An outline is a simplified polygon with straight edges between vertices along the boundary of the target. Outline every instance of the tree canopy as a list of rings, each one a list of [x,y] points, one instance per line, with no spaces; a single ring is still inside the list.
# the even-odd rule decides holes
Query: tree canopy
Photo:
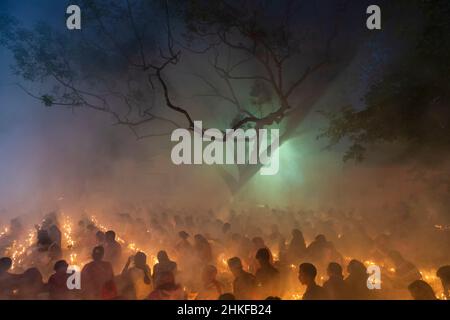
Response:
[[[365,33],[365,3],[358,3],[348,11],[349,0],[334,0],[319,8],[315,2],[284,0],[209,1],[195,0],[184,1],[100,0],[79,0],[83,16],[83,29],[79,32],[61,30],[45,23],[39,23],[31,29],[24,26],[12,16],[2,16],[0,20],[0,43],[11,51],[15,59],[14,70],[22,80],[18,86],[47,107],[86,108],[107,114],[117,124],[126,126],[139,138],[170,135],[174,128],[194,129],[194,120],[205,120],[210,109],[220,106],[221,129],[258,128],[275,126],[280,129],[280,144],[291,138],[332,82],[352,59]],[[226,174],[225,181],[233,181],[235,190],[259,170],[258,166],[239,165],[237,181]],[[187,88],[212,107],[195,108],[203,103],[182,98],[180,92]],[[179,79],[188,72],[191,77],[187,82]]]
[[[344,156],[344,160],[351,160],[362,161],[371,147],[380,143],[399,143],[405,146],[407,155],[418,154],[441,154],[450,150],[450,9],[450,2],[443,0],[415,1],[421,11],[423,22],[421,33],[412,49],[404,53],[390,65],[386,68],[380,80],[372,85],[364,97],[365,108],[361,110],[348,106],[333,112],[323,112],[329,121],[329,125],[320,136],[330,139],[330,144],[334,145],[345,139],[350,140],[350,146]]]

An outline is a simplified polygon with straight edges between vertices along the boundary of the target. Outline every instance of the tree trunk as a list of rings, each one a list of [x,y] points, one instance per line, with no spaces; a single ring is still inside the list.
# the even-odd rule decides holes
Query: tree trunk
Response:
[[[324,82],[327,82],[319,87],[323,89],[320,89],[311,85],[304,91],[309,92],[309,94],[304,100],[301,106],[292,109],[285,119],[287,121],[284,133],[281,135],[279,143],[279,149],[286,142],[298,135],[296,132],[297,130],[312,110],[317,102],[322,96],[323,92],[328,88],[328,84],[336,77],[332,77]],[[254,165],[238,165],[238,177],[236,178],[230,173],[218,165],[219,173],[233,196],[237,195],[241,190],[261,168],[261,164],[256,164]]]

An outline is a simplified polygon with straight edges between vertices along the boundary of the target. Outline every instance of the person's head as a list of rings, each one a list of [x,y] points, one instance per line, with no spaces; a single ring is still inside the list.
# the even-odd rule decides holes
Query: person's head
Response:
[[[354,259],[350,261],[347,267],[347,272],[351,275],[357,276],[361,276],[365,277],[366,275],[367,270],[365,266],[361,261]]]
[[[229,232],[231,229],[231,224],[229,223],[224,223],[222,227],[222,232],[225,233]]]
[[[269,296],[264,300],[281,300],[281,298],[277,296]]]
[[[260,237],[254,237],[252,240],[253,246],[258,249],[264,247],[265,247],[265,245],[264,240]]]
[[[48,244],[48,246],[51,242],[51,240],[50,238],[47,230],[40,229],[37,233],[37,235],[38,243],[43,244]]]
[[[54,271],[58,273],[66,273],[68,268],[68,265],[66,261],[64,260],[58,260],[54,265]]]
[[[256,258],[261,266],[269,264],[270,262],[271,255],[269,250],[266,248],[262,248],[258,250],[256,254]]]
[[[208,283],[216,279],[217,273],[217,269],[215,266],[211,265],[206,265],[208,266],[204,267],[202,274],[202,278],[204,282]]]
[[[0,272],[7,272],[12,266],[12,259],[8,257],[3,257],[1,258],[0,259]]]
[[[295,239],[303,239],[303,235],[301,231],[298,229],[293,229],[292,232],[292,237]]]
[[[231,293],[225,293],[221,294],[218,298],[218,300],[236,300],[234,295]]]
[[[139,251],[139,252],[136,253],[134,257],[134,263],[136,267],[138,267],[142,268],[146,266],[146,263],[147,257],[145,253]]]
[[[240,242],[242,238],[240,234],[238,233],[233,233],[231,237],[232,241],[236,243],[239,243]]]
[[[330,277],[337,277],[341,278],[343,277],[342,273],[343,271],[341,265],[335,262],[330,262],[327,268],[327,275]]]
[[[300,282],[304,285],[309,285],[314,283],[315,282],[315,278],[317,274],[317,270],[315,266],[313,264],[309,263],[301,263],[299,267],[299,271],[298,278]]]
[[[450,287],[450,265],[440,267],[437,271],[436,276],[441,279],[442,284],[444,288]]]
[[[198,244],[204,243],[207,240],[200,234],[196,234],[194,237],[195,242]]]
[[[105,233],[99,230],[99,231],[96,232],[96,239],[98,243],[103,243],[105,240]]]
[[[157,258],[159,263],[164,262],[170,261],[169,260],[169,258],[167,252],[163,250],[162,250],[157,253]]]
[[[114,242],[115,240],[116,235],[114,231],[110,230],[105,233],[105,241],[109,243]]]
[[[327,241],[325,236],[321,234],[320,234],[316,236],[315,239],[316,242],[323,243]]]
[[[188,233],[184,231],[180,231],[178,234],[181,239],[186,240],[189,238],[189,234]]]
[[[241,258],[235,257],[228,259],[227,263],[230,270],[233,274],[235,276],[237,276],[243,269],[242,263],[240,259]]]
[[[409,285],[408,288],[409,291],[414,300],[436,300],[436,297],[434,292],[430,285],[424,281],[420,280],[416,280]]]
[[[94,261],[101,261],[103,258],[104,254],[104,250],[103,246],[97,246],[93,249],[92,253],[92,257]]]

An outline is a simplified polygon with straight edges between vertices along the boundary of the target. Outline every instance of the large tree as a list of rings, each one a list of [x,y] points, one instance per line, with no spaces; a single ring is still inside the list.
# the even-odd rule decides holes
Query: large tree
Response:
[[[450,2],[445,0],[414,0],[407,3],[420,10],[417,23],[421,25],[419,34],[414,43],[405,50],[400,57],[387,66],[381,78],[371,86],[364,98],[365,106],[362,110],[349,106],[337,111],[324,112],[329,120],[329,125],[321,136],[330,139],[332,146],[347,138],[350,144],[343,160],[363,161],[368,151],[381,144],[396,144],[402,147],[401,159],[430,160],[434,163],[450,152]],[[413,29],[404,24],[402,32]]]
[[[328,2],[326,7],[320,7],[315,2],[254,0],[242,1],[212,1],[192,0],[188,1],[98,0],[78,0],[83,16],[83,27],[81,32],[62,31],[41,22],[30,31],[11,16],[3,16],[0,21],[0,42],[14,54],[16,74],[26,81],[19,84],[24,91],[48,107],[89,108],[110,115],[116,124],[127,126],[139,138],[168,135],[175,128],[181,127],[194,130],[194,120],[207,120],[208,108],[194,108],[191,101],[182,97],[184,84],[177,79],[187,68],[192,78],[188,86],[190,91],[197,91],[196,96],[224,107],[217,112],[226,116],[220,125],[221,129],[278,127],[281,131],[281,144],[297,134],[297,130],[331,83],[351,59],[365,31],[365,3],[358,3],[357,9],[347,10],[348,1],[336,0]],[[257,165],[238,165],[237,175],[218,167],[219,171],[232,192],[236,192],[261,168]],[[186,60],[195,61],[195,67],[190,67]]]

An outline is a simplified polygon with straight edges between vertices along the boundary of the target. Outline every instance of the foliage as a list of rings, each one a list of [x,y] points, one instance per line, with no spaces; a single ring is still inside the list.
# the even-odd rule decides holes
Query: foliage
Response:
[[[410,152],[449,150],[450,142],[450,2],[438,0],[418,1],[424,18],[424,24],[421,35],[414,49],[404,54],[401,60],[389,67],[379,82],[371,86],[364,98],[366,107],[361,111],[348,106],[336,112],[323,112],[329,121],[329,125],[319,137],[324,137],[330,139],[330,145],[334,145],[347,138],[352,144],[343,157],[345,161],[349,160],[362,161],[368,149],[379,143],[390,143],[395,142],[404,144]]]

